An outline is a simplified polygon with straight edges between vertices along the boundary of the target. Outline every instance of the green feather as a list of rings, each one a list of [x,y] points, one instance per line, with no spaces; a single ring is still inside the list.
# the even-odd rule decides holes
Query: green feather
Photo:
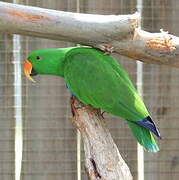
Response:
[[[155,141],[155,140],[151,132],[145,128],[134,123],[130,121],[127,121],[130,128],[132,132],[132,133],[137,140],[145,149],[146,150],[150,152],[155,152],[159,151],[159,148]]]

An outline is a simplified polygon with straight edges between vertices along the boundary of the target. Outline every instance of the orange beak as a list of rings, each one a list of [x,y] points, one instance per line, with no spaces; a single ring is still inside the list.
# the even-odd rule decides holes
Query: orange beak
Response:
[[[35,79],[34,81],[30,75],[32,70],[32,64],[27,60],[25,60],[23,64],[24,72],[24,73],[28,80],[33,81],[31,82],[35,82]]]

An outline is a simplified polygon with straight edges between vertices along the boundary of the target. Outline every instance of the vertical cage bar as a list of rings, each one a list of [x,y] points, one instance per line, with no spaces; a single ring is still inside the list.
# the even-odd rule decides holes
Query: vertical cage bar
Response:
[[[81,174],[82,176],[81,171],[81,134],[79,130],[77,130],[77,180],[81,180]],[[79,13],[80,13],[80,0],[76,0],[76,12]],[[76,45],[79,46],[79,44]]]
[[[20,53],[21,49],[20,40],[20,36],[18,35],[13,35],[13,48],[14,66],[14,97],[15,115],[15,180],[20,180],[21,171],[22,161],[22,149],[23,145],[22,136],[22,98],[21,79],[21,70]]]
[[[81,134],[79,130],[77,130],[77,180],[81,180]]]
[[[138,180],[144,180],[144,151],[142,146],[138,143],[137,146],[137,155],[138,171]],[[139,61],[137,61],[137,89],[139,93],[140,96],[143,96],[143,63]],[[137,0],[137,7],[136,7],[138,12],[139,12],[142,17],[142,10],[143,0]],[[139,27],[140,29],[141,27],[141,18],[138,25]]]

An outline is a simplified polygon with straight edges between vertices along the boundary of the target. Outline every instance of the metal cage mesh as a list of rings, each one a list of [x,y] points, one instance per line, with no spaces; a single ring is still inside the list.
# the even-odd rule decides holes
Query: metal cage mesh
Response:
[[[62,78],[50,76],[42,76],[36,77],[37,84],[28,83],[22,74],[22,109],[23,131],[23,150],[21,180],[68,180],[77,179],[77,170],[76,159],[77,157],[76,130],[72,125],[70,121],[71,116],[69,104],[69,94],[66,89]],[[143,94],[144,100],[154,120],[159,127],[164,140],[158,142],[161,148],[161,152],[154,154],[145,152],[145,180],[166,180],[170,179],[175,180],[179,179],[179,147],[178,143],[179,139],[179,110],[179,97],[178,93],[179,85],[179,70],[172,68],[163,66],[143,64]],[[0,130],[0,179],[7,180],[11,180],[15,179],[15,172],[14,135],[15,117],[14,90],[14,77],[20,74],[14,74],[13,43],[13,35],[7,35],[1,34],[0,39]],[[159,31],[160,27],[178,36],[178,18],[179,2],[176,0],[167,1],[157,0],[143,0],[142,28],[146,30],[153,32]],[[137,145],[130,132],[125,121],[115,117],[105,114],[110,131],[124,159],[129,166],[135,180],[137,180],[138,175],[137,170]],[[86,13],[105,14],[125,14],[136,12],[137,1],[129,0],[80,0],[80,12]],[[21,60],[25,59],[28,53],[36,49],[74,46],[74,44],[67,43],[30,37],[21,36],[21,48],[20,52]],[[56,0],[52,1],[48,0],[19,0],[18,3],[46,8],[76,12],[76,0]],[[135,84],[137,75],[136,68],[136,62],[115,54],[113,55],[121,62]],[[83,150],[82,151],[82,179],[87,179],[84,169]]]

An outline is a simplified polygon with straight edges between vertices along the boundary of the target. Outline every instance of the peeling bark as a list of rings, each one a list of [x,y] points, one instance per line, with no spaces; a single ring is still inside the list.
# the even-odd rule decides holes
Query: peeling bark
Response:
[[[87,105],[81,103],[73,96],[71,99],[71,105],[73,117],[73,123],[75,127],[79,129],[82,135],[84,144],[85,156],[85,164],[86,170],[90,180],[132,180],[132,176],[128,167],[122,158],[118,150],[116,145],[113,140],[109,131],[106,126],[105,121],[101,115],[100,109],[95,109]]]
[[[118,42],[117,41],[112,43],[112,45],[115,49],[115,51],[122,55],[127,56],[135,60],[139,60],[146,63],[153,64],[166,65],[179,68],[179,38],[175,36],[171,35],[166,32],[161,31],[161,33],[150,33],[142,30],[138,28],[135,29],[135,34],[132,40],[125,40]]]

